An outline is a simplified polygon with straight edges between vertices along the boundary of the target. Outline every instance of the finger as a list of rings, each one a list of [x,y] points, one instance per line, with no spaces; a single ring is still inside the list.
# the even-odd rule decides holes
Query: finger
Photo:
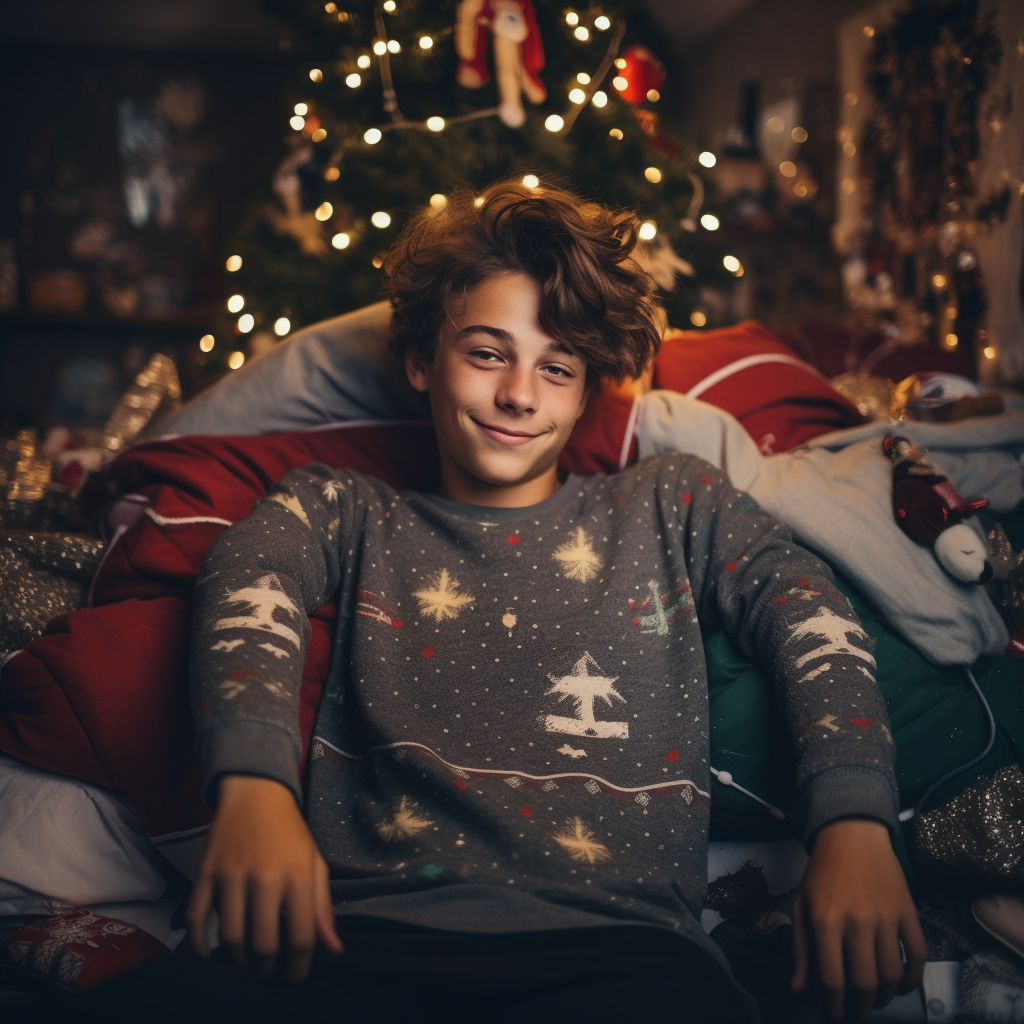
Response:
[[[193,888],[185,914],[188,939],[192,949],[202,957],[209,958],[210,954],[206,933],[213,895],[213,882],[208,876],[200,874]]]
[[[878,970],[878,988],[874,1003],[875,1008],[885,1007],[895,995],[904,977],[904,966],[898,940],[896,928],[883,926],[878,931],[875,942],[875,953]]]
[[[248,898],[250,918],[248,944],[255,958],[257,967],[262,975],[269,977],[273,972],[274,961],[278,953],[283,889],[283,884],[278,881],[251,881],[248,888]]]
[[[814,922],[814,941],[813,952],[817,960],[818,972],[822,987],[822,1005],[825,1018],[830,1021],[841,1021],[844,1013],[844,997],[845,991],[842,946],[842,929],[831,922],[822,920]]]
[[[240,879],[221,879],[217,888],[220,919],[219,928],[220,941],[230,959],[240,965],[244,965],[245,961],[246,893],[244,882]]]
[[[339,954],[343,951],[343,945],[337,933],[334,913],[329,890],[329,870],[322,858],[318,863],[315,875],[314,907],[316,934],[319,941],[332,953]]]
[[[801,992],[806,987],[809,971],[809,952],[807,944],[806,929],[801,901],[798,894],[793,907],[793,970],[790,986],[792,992]]]
[[[301,881],[292,880],[286,892],[286,924],[287,942],[285,972],[286,978],[291,981],[304,981],[309,972],[315,941],[315,923],[313,878],[308,878]]]
[[[906,959],[903,972],[903,979],[899,988],[899,992],[908,992],[921,987],[923,983],[924,968],[928,958],[927,944],[915,909],[911,908],[900,921],[899,937],[902,941]]]
[[[872,1011],[878,987],[878,966],[876,960],[876,930],[874,926],[856,925],[852,924],[847,927],[846,951],[849,968],[848,973],[848,1017],[857,1022],[867,1021]]]

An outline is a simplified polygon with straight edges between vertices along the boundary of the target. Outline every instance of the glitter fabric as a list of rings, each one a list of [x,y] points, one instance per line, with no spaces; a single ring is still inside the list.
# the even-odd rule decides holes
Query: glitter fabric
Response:
[[[996,524],[988,535],[990,551],[989,561],[993,568],[993,577],[987,588],[995,604],[999,607],[1010,629],[1024,630],[1024,551],[1015,553],[1002,524]]]
[[[105,543],[97,538],[72,534],[7,530],[0,534],[0,656],[19,649],[42,634],[50,620],[57,615],[85,604],[90,581],[99,563]]]
[[[923,865],[940,873],[968,878],[1024,881],[1024,770],[1015,763],[981,779],[946,803],[920,816],[917,820],[915,835],[915,852]]]

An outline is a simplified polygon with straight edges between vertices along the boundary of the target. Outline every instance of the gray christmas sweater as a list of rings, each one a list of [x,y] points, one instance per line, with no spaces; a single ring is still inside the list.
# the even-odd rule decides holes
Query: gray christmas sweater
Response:
[[[278,779],[303,800],[297,773],[299,688],[311,612],[334,596],[339,605],[335,647],[315,727],[304,805],[307,821],[330,868],[335,909],[452,930],[500,932],[631,922],[664,926],[710,947],[697,922],[705,893],[709,807],[708,700],[701,627],[722,624],[771,675],[800,753],[797,782],[805,802],[808,834],[839,816],[867,816],[895,826],[894,750],[868,639],[824,564],[793,543],[787,531],[701,459],[673,454],[654,458],[614,477],[570,478],[552,498],[534,507],[506,509],[457,505],[433,496],[401,492],[359,473],[314,466],[291,474],[211,546],[197,590],[191,667],[197,742],[209,796],[222,773],[249,773]]]

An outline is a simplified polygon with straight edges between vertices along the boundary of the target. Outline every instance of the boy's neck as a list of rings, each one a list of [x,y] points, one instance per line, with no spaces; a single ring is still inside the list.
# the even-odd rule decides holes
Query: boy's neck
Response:
[[[447,500],[467,505],[497,508],[520,508],[540,504],[552,497],[559,491],[562,485],[555,466],[533,480],[520,481],[512,485],[492,485],[468,475],[457,464],[453,464],[442,456],[441,481],[438,492],[439,496]]]

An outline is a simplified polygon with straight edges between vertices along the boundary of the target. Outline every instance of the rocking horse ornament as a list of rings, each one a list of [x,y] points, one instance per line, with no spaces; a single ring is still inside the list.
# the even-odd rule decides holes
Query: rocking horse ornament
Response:
[[[520,127],[525,120],[522,94],[535,106],[546,100],[547,92],[538,75],[544,64],[543,48],[532,0],[461,0],[458,7],[455,43],[460,62],[456,74],[457,83],[467,88],[481,88],[489,79],[486,54],[488,33],[493,39],[494,67],[499,97],[498,117],[509,127]]]

